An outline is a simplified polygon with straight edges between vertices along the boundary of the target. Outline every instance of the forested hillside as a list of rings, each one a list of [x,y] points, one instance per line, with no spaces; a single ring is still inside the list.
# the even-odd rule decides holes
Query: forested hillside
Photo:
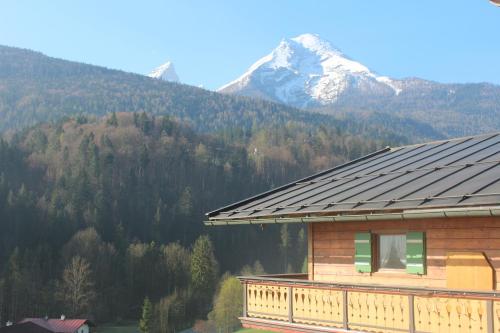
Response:
[[[167,115],[188,124],[195,130],[233,136],[246,139],[252,131],[263,126],[285,126],[290,122],[298,122],[314,127],[323,126],[341,128],[347,133],[382,139],[390,142],[413,141],[422,141],[444,137],[429,125],[418,121],[397,117],[382,117],[378,115],[349,117],[327,115],[303,111],[280,104],[252,98],[224,95],[191,86],[173,83],[144,76],[90,65],[52,58],[37,52],[0,45],[0,132],[11,129],[21,129],[39,122],[56,121],[66,117],[81,115],[90,115],[103,116],[112,112],[145,112],[151,115]]]
[[[192,244],[201,234],[208,233],[213,243],[220,273],[230,270],[235,273],[259,259],[266,271],[300,271],[304,260],[305,234],[300,226],[281,229],[270,227],[263,231],[256,227],[226,228],[205,228],[202,222],[207,211],[278,185],[317,170],[335,165],[384,146],[387,142],[349,134],[336,128],[314,127],[294,122],[282,127],[264,127],[249,134],[246,141],[199,133],[168,117],[155,117],[142,113],[112,113],[103,119],[81,116],[49,124],[41,124],[14,134],[0,143],[0,320],[14,320],[28,316],[56,315],[63,312],[69,315],[86,314],[99,321],[110,321],[119,318],[137,318],[145,295],[155,304],[175,300],[182,301],[189,316],[182,318],[184,324],[205,315],[209,308],[195,308],[201,301],[188,292],[195,286],[189,264]],[[71,272],[79,268],[88,272],[88,301],[83,307],[71,308],[68,288]],[[215,287],[206,292],[210,301]]]
[[[167,82],[140,75],[48,57],[40,53],[22,49],[0,46],[0,116],[2,120],[0,130],[12,128],[21,128],[42,121],[58,120],[66,116],[89,114],[101,116],[113,112],[146,112],[153,115],[170,115],[190,124],[193,128],[206,131],[217,131],[232,127],[249,128],[264,122],[271,124],[306,118],[310,121],[319,124],[329,117],[309,117],[307,113],[302,113],[295,109],[282,105],[254,99],[226,96],[191,86]]]

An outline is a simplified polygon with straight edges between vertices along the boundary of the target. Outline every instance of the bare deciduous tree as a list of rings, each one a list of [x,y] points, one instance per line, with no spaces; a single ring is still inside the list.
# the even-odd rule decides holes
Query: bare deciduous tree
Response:
[[[89,263],[84,259],[78,256],[75,256],[64,270],[62,278],[57,295],[59,299],[63,302],[67,309],[68,313],[73,316],[87,314],[95,298],[94,284],[91,278],[92,274]]]

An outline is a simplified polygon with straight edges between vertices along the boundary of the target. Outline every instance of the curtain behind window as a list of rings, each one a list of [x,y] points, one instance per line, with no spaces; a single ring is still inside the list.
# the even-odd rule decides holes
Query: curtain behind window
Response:
[[[379,235],[379,268],[402,269],[406,268],[406,235]]]

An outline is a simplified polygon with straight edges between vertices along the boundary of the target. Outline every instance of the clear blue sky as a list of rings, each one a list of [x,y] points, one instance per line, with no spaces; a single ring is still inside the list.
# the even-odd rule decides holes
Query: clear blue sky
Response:
[[[305,32],[316,33],[329,40],[353,59],[361,62],[380,74],[396,77],[414,76],[446,82],[474,82],[487,81],[500,84],[500,9],[489,4],[487,0],[358,0],[300,0],[196,0],[155,1],[75,0],[11,0],[0,4],[0,44],[22,47],[40,51],[51,56],[89,63],[144,74],[169,59],[173,61],[182,81],[195,85],[202,84],[208,88],[216,88],[240,75],[249,65],[272,50],[283,37],[291,37]]]

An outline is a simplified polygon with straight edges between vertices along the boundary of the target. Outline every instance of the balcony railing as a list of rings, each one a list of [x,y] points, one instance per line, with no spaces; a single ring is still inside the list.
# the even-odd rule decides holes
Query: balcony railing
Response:
[[[283,326],[317,327],[368,332],[409,332],[413,333],[456,332],[500,332],[500,293],[458,290],[418,288],[357,284],[340,284],[311,281],[307,281],[307,275],[268,275],[255,277],[240,277],[244,290],[244,310],[242,320],[255,318],[266,322],[283,323]]]

